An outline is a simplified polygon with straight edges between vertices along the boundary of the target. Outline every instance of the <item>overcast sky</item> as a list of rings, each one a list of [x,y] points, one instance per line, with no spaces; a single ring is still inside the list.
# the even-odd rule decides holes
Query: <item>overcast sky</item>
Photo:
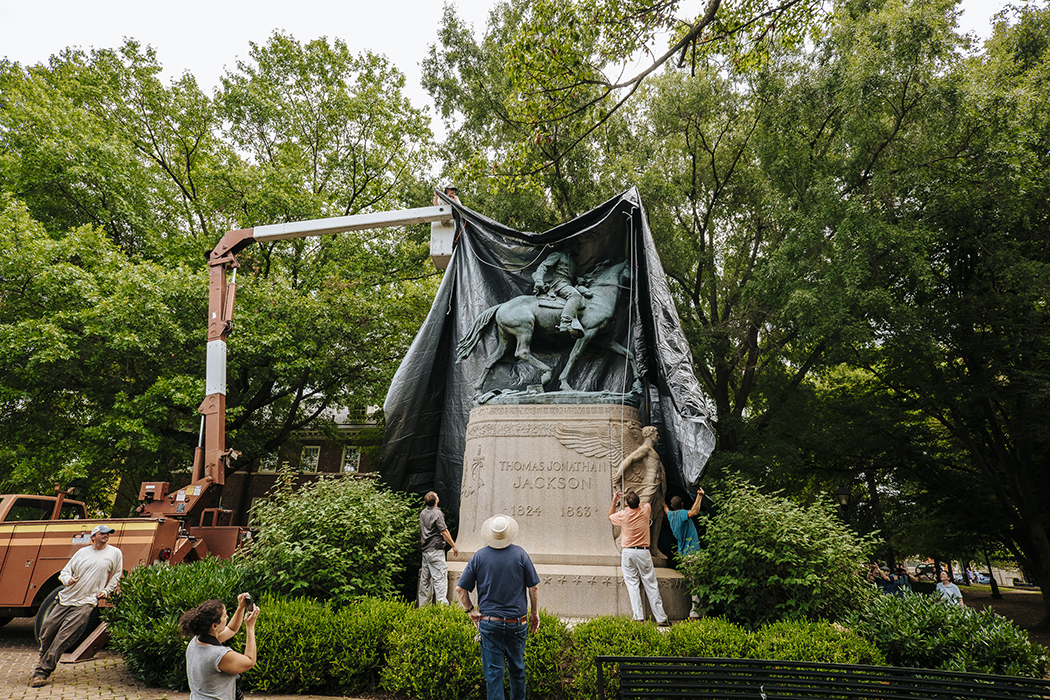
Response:
[[[176,3],[136,0],[0,0],[0,55],[23,64],[41,63],[65,47],[116,48],[127,36],[154,47],[169,78],[190,71],[204,90],[210,93],[227,68],[234,69],[237,59],[247,57],[249,42],[264,43],[274,30],[286,31],[303,44],[321,36],[342,38],[354,53],[368,49],[385,55],[407,76],[407,95],[417,107],[432,104],[420,86],[420,66],[429,45],[435,42],[443,4],[441,0],[354,0],[340,3],[329,0],[181,0]],[[1002,0],[963,0],[962,29],[987,38],[990,18],[1006,3]],[[493,0],[451,0],[458,13],[480,33],[484,29]]]

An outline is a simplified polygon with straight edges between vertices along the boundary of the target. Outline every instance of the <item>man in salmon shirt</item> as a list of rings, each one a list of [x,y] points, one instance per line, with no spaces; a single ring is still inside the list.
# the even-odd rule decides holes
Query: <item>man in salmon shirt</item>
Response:
[[[630,490],[625,497],[621,491],[617,491],[613,497],[609,512],[609,521],[621,528],[621,566],[631,603],[633,620],[644,621],[644,613],[641,598],[640,585],[645,587],[650,606],[659,626],[664,627],[670,625],[663,608],[651,555],[649,551],[651,508],[649,503],[641,503],[638,495]],[[627,507],[618,513],[616,507],[622,497]]]

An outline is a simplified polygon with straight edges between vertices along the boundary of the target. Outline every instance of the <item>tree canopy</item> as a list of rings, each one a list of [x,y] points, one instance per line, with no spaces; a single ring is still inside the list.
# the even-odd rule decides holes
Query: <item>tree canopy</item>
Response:
[[[51,481],[88,476],[96,487],[91,504],[108,510],[115,496],[110,485],[123,477],[119,508],[134,500],[141,480],[165,479],[188,468],[199,427],[196,410],[202,396],[208,282],[203,257],[227,229],[428,204],[431,191],[422,181],[433,145],[426,116],[403,96],[404,77],[384,59],[368,53],[353,56],[343,42],[320,39],[305,45],[276,33],[227,74],[217,95],[208,98],[188,74],[165,86],[153,51],[130,40],[118,49],[62,52],[47,64],[27,67],[5,61],[0,67],[0,182],[3,190],[0,301],[2,345],[0,476],[4,490],[46,490]],[[380,404],[390,378],[429,305],[435,282],[421,231],[389,232],[258,246],[241,255],[239,305],[231,338],[227,403],[229,445],[244,453],[243,465],[272,451],[305,426],[320,427],[336,408],[360,409]]]

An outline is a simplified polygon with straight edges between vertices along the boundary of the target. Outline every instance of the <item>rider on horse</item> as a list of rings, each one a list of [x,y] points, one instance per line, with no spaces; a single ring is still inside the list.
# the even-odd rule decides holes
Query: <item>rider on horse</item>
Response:
[[[573,283],[577,264],[567,252],[554,251],[541,263],[533,275],[534,291],[537,295],[547,292],[549,295],[559,297],[565,300],[565,305],[562,311],[559,331],[568,333],[573,337],[580,338],[585,330],[578,319],[578,313],[583,297]],[[552,268],[553,280],[549,286],[545,283],[546,272]]]

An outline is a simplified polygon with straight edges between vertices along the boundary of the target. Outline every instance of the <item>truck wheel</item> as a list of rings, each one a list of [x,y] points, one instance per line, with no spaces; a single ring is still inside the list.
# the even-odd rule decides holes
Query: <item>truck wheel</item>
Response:
[[[38,611],[35,621],[34,628],[35,640],[39,646],[42,626],[48,615],[58,603],[58,596],[63,587],[60,586],[49,593],[45,598]],[[77,648],[100,623],[101,617],[100,610],[96,607],[82,626],[70,640],[68,648],[63,652],[70,652]]]
[[[2,627],[7,624],[13,619],[15,618],[12,617],[0,617],[0,627]]]

